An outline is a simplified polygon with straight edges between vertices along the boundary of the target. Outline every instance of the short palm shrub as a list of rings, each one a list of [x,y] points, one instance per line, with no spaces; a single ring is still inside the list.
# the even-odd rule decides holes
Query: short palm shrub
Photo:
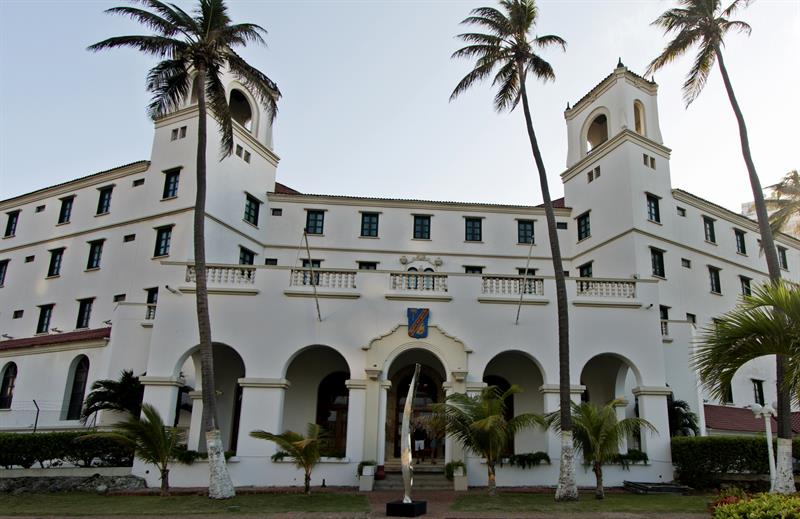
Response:
[[[327,434],[320,425],[313,423],[308,423],[306,436],[292,431],[287,431],[281,434],[275,434],[261,430],[255,430],[250,433],[251,437],[274,442],[281,450],[273,456],[273,461],[287,457],[292,458],[298,468],[304,470],[304,490],[307,495],[311,495],[311,474],[314,467],[319,461],[321,457],[321,450],[325,444]]]

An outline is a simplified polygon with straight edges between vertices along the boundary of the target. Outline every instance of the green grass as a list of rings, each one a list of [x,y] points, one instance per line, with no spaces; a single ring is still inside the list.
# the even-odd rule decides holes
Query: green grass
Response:
[[[656,513],[673,512],[704,513],[711,496],[702,495],[696,496],[662,495],[606,494],[605,500],[596,500],[593,493],[582,493],[578,502],[562,503],[554,502],[552,494],[540,494],[500,492],[496,498],[489,498],[484,494],[472,494],[458,496],[452,507],[452,511],[477,512],[629,512]]]
[[[363,495],[322,493],[309,496],[298,494],[261,494],[241,495],[229,500],[217,501],[201,496],[174,496],[161,498],[157,496],[103,496],[87,493],[65,493],[61,494],[39,494],[5,495],[0,498],[0,515],[96,515],[100,516],[125,515],[260,514],[288,512],[366,512],[370,510],[367,498]]]

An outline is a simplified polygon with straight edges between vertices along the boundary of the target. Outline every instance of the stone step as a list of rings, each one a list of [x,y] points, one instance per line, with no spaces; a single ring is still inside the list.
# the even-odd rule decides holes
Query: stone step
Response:
[[[454,484],[445,478],[443,474],[435,474],[427,473],[415,474],[413,480],[413,488],[419,490],[452,490]],[[385,479],[381,480],[375,480],[374,490],[403,490],[403,480],[401,474],[388,473]]]

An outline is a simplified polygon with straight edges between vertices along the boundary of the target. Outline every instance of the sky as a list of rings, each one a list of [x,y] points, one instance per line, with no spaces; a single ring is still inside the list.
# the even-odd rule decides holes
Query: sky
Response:
[[[460,43],[454,36],[466,29],[458,23],[475,7],[494,4],[489,0],[315,0],[228,0],[232,20],[256,23],[268,30],[267,47],[246,47],[239,54],[278,83],[283,95],[274,129],[274,151],[281,157],[277,180],[302,192],[537,205],[541,198],[521,110],[497,114],[492,107],[493,90],[487,81],[449,103],[450,92],[472,65],[469,61],[449,59]],[[155,60],[128,49],[92,54],[86,46],[111,36],[147,32],[130,20],[102,13],[107,8],[125,4],[124,0],[0,0],[0,200],[149,157],[154,129],[144,110],[149,98],[143,79]],[[552,64],[558,78],[553,82],[528,81],[532,113],[554,198],[564,193],[559,177],[566,167],[566,126],[563,113],[616,67],[619,57],[629,69],[641,75],[668,40],[650,23],[675,0],[539,0],[538,35],[556,34],[568,40],[567,52],[549,48],[541,54]],[[754,27],[751,37],[730,33],[723,51],[731,79],[747,122],[754,160],[763,184],[769,185],[800,165],[800,0],[758,0],[735,16]],[[741,154],[737,125],[716,67],[702,94],[687,110],[679,90],[692,62],[692,53],[657,73],[661,130],[665,145],[671,149],[672,184],[736,211],[752,196]],[[184,9],[192,9],[193,2],[176,0]]]

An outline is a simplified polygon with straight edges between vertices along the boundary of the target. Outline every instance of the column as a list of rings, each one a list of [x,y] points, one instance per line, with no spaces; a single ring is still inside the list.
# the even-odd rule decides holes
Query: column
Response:
[[[619,396],[614,399],[618,401],[617,402],[614,407],[615,407],[615,412],[616,418],[618,422],[624,420],[626,417],[626,409],[629,403],[624,397]],[[628,437],[626,436],[621,439],[619,447],[619,453],[624,454],[628,452]]]
[[[673,475],[672,471],[668,414],[667,407],[667,396],[671,394],[671,390],[667,387],[659,386],[639,386],[633,389],[633,394],[637,397],[639,408],[639,416],[652,424],[659,434],[650,433],[643,431],[642,436],[642,450],[647,453],[651,464],[657,466],[662,473],[660,475],[664,481],[670,481]]]
[[[379,403],[381,390],[379,380],[382,370],[378,369],[365,369],[367,375],[365,391],[364,436],[362,456],[366,459],[373,459],[377,461],[378,457],[378,440],[381,428],[385,425],[379,422]]]
[[[195,450],[199,451],[204,448],[204,437],[202,433],[202,420],[203,404],[201,391],[192,391],[187,394],[192,402],[192,407],[190,425],[187,441],[187,448],[190,450]]]
[[[543,396],[543,413],[545,416],[551,413],[560,411],[560,392],[558,384],[545,384],[539,387],[539,389]],[[559,433],[551,429],[547,431],[547,452],[551,459],[551,463],[555,463],[560,459],[561,451],[561,438]],[[587,387],[583,385],[572,385],[570,393],[571,401],[577,404],[581,404],[581,396]]]
[[[351,379],[344,382],[349,391],[348,399],[346,449],[346,457],[352,462],[359,462],[364,460],[363,456],[364,438],[364,427],[366,412],[366,388],[367,384],[366,380]]]
[[[275,453],[277,448],[273,442],[252,438],[249,433],[254,430],[263,430],[277,434],[283,433],[282,426],[283,407],[285,391],[291,384],[288,380],[280,378],[241,378],[237,380],[242,389],[242,398],[237,448],[237,456],[248,457],[268,457]]]
[[[381,467],[380,471],[383,472],[382,466],[384,466],[386,457],[386,429],[387,415],[388,393],[391,387],[391,381],[381,381],[380,387],[378,416],[380,425],[378,429],[377,454],[376,464]]]
[[[184,385],[184,381],[178,377],[140,376],[139,380],[145,388],[143,402],[153,405],[160,414],[163,420],[166,425],[172,425],[175,420],[175,413],[177,405],[178,389]]]

